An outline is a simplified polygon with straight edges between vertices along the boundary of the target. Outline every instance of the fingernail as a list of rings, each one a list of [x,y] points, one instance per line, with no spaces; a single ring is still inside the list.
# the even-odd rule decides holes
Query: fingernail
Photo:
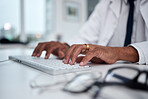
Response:
[[[84,64],[84,62],[82,62],[78,65],[83,66]]]
[[[63,63],[66,63],[66,59],[63,59]]]
[[[64,64],[65,60],[65,59],[62,60]]]
[[[72,63],[74,62],[70,61],[70,65],[74,64]]]
[[[63,63],[65,63],[65,59],[63,59]]]

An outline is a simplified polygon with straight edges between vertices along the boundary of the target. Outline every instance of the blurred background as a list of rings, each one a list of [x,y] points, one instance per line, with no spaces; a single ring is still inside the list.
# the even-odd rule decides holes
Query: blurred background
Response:
[[[88,18],[94,9],[94,8],[99,1],[100,0],[0,0],[0,43],[1,48],[3,48],[1,45],[14,44],[25,44],[36,45],[33,43],[37,43],[41,41],[49,41],[53,40],[60,41],[64,41],[73,37],[77,34],[82,26]]]

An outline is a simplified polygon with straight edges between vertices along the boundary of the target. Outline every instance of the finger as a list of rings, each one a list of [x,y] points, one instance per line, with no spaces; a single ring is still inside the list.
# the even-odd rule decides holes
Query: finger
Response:
[[[71,56],[71,60],[70,64],[73,65],[75,63],[77,56],[81,53],[82,49],[81,45],[80,47],[75,47],[75,50],[74,48],[73,52]]]
[[[50,55],[54,50],[58,48],[58,46],[55,46],[53,47],[48,50],[47,51],[45,57],[45,59],[47,59],[51,56]]]
[[[33,52],[32,56],[37,56],[37,53],[41,45],[39,43]]]
[[[63,62],[66,64],[68,64],[70,59],[70,57],[75,47],[73,44],[67,52],[65,58]]]
[[[36,56],[37,47],[36,47],[33,52],[32,55],[32,56]]]
[[[85,56],[80,56],[76,58],[76,62],[79,63],[81,62],[84,57]]]
[[[60,58],[64,58],[65,54],[64,53],[64,48],[59,48],[58,55]]]
[[[85,55],[87,56],[84,56],[84,57],[80,63],[79,65],[81,66],[85,66],[94,56],[94,53],[93,52],[89,52]]]
[[[35,56],[40,57],[41,56],[43,49],[44,51],[45,45],[41,45],[38,49],[37,51],[37,55]]]
[[[59,51],[59,53],[58,54],[60,58],[64,58],[65,55],[63,51]]]

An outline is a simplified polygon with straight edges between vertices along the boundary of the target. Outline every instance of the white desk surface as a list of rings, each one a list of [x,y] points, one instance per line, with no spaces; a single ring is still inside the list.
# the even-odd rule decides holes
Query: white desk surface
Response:
[[[63,84],[55,86],[51,88],[48,88],[44,90],[38,89],[32,89],[30,86],[30,82],[35,78],[38,76],[43,76],[43,78],[49,77],[52,76],[39,71],[26,66],[12,61],[8,61],[6,62],[0,63],[0,99],[91,99],[89,93],[77,94],[73,94],[66,92],[62,91],[62,89],[64,85]],[[118,87],[105,87],[101,92],[102,96],[107,99],[148,99],[148,92],[134,90],[130,90],[126,88]],[[120,62],[115,64],[109,65],[103,65],[99,64],[95,65],[94,64],[90,64],[92,67],[92,72],[98,71],[103,73],[103,75],[105,75],[108,69],[113,67],[120,66],[133,66],[137,67],[141,69],[148,69],[148,66],[146,65],[142,65],[123,63]],[[1,49],[0,52],[0,60],[4,60],[8,59],[8,56],[13,55],[31,55],[33,50],[31,49],[19,48],[16,48],[12,49]]]

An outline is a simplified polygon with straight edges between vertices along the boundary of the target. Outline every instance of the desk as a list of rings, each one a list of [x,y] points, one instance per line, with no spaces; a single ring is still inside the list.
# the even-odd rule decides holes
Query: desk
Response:
[[[48,89],[41,92],[41,91],[34,89],[33,90],[30,86],[30,81],[39,75],[44,76],[49,76],[49,75],[34,69],[28,67],[18,63],[12,61],[8,61],[6,62],[0,63],[0,99],[90,99],[90,95],[88,93],[80,94],[73,94],[62,91],[63,85],[58,85],[54,88],[48,88]],[[116,96],[116,99],[122,99],[120,98],[127,99],[147,99],[148,95],[148,93],[147,92],[139,91],[130,91],[130,92],[123,88],[122,90],[123,91],[122,94],[118,94],[118,90],[122,91],[119,89],[118,87],[116,91],[116,88],[112,89],[113,88],[108,88],[106,93],[106,97],[108,95],[112,95],[109,98],[115,99],[114,96]],[[31,55],[33,49],[17,48],[19,49],[1,49],[0,52],[0,60],[4,60],[9,58],[7,57],[10,55]],[[130,64],[119,63],[121,62],[115,64],[109,65],[96,65],[92,64],[92,72],[98,71],[103,73],[103,75],[105,75],[108,69],[113,67],[120,66],[133,66],[137,67],[141,69],[148,69],[148,66],[144,65]]]

